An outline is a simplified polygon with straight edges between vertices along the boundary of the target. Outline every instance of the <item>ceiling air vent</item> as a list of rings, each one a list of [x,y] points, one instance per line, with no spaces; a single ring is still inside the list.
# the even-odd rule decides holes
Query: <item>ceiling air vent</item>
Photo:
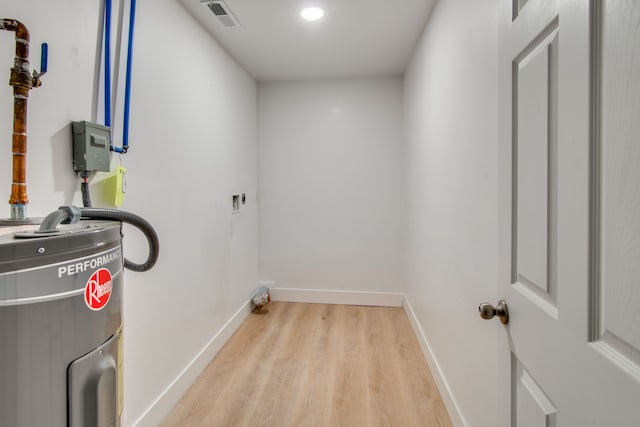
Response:
[[[202,5],[207,8],[210,12],[214,14],[218,21],[221,25],[227,28],[232,28],[237,27],[240,25],[238,21],[224,1],[220,0],[206,0],[201,2]]]

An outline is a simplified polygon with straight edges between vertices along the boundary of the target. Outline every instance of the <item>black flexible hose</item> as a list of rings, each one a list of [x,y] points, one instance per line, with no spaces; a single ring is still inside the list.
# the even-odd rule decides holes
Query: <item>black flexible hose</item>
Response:
[[[92,207],[92,204],[90,195],[89,186],[88,182],[84,181],[81,184],[81,190],[83,206],[86,208],[88,207]]]
[[[150,270],[155,264],[159,255],[159,240],[156,232],[151,224],[143,218],[133,213],[115,209],[93,208],[80,208],[81,216],[94,219],[111,220],[116,220],[130,224],[141,230],[147,239],[149,247],[149,253],[146,261],[140,265],[132,262],[126,258],[124,260],[124,267],[133,271],[142,272]]]
[[[134,263],[125,258],[124,261],[124,267],[133,271],[142,272],[150,270],[156,264],[159,254],[159,240],[156,232],[151,224],[143,218],[135,214],[117,209],[97,208],[80,208],[73,206],[61,206],[58,210],[51,213],[45,218],[38,229],[34,233],[43,235],[52,235],[57,232],[57,228],[59,224],[63,224],[76,223],[82,217],[103,220],[115,220],[127,223],[136,227],[142,231],[147,239],[149,247],[149,253],[146,261],[141,264]]]
[[[78,176],[82,179],[81,186],[81,192],[83,205],[86,209],[86,207],[92,207],[91,197],[90,194],[89,185],[87,180],[90,175],[90,171],[80,171]]]

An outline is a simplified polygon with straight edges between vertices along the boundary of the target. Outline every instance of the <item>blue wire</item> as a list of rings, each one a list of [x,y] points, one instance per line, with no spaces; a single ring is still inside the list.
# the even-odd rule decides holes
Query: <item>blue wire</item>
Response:
[[[136,0],[131,0],[130,7],[129,26],[128,47],[127,56],[126,75],[125,88],[124,111],[123,136],[123,150],[126,154],[129,146],[128,138],[129,130],[129,115],[130,107],[131,85],[132,55],[133,57],[133,41],[135,17]]]

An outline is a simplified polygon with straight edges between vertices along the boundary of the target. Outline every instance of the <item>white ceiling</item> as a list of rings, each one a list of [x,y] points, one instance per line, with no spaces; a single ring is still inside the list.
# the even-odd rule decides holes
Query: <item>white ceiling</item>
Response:
[[[410,59],[416,43],[424,28],[430,11],[436,0],[224,0],[240,23],[240,27],[224,28],[209,10],[201,5],[199,0],[181,0],[184,5],[212,35],[242,66],[252,77],[259,81],[352,76],[401,75]],[[318,6],[324,8],[325,16],[319,21],[308,22],[301,19],[299,13],[304,6]]]

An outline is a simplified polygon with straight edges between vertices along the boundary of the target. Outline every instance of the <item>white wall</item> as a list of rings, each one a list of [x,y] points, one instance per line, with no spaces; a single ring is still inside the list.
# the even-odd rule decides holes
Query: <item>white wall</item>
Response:
[[[360,79],[259,83],[259,138],[260,266],[262,279],[275,281],[275,287],[330,290],[382,291],[400,290],[403,282],[403,244],[404,186],[402,130],[402,83],[400,78]]]
[[[497,425],[499,410],[495,385],[497,379],[496,348],[501,326],[497,321],[482,321],[478,316],[477,306],[482,301],[497,303],[497,105],[498,1],[449,0],[437,2],[405,76],[404,86],[407,148],[406,153],[407,175],[407,294],[461,414],[470,427]]]
[[[128,186],[124,208],[140,214],[154,224],[161,238],[160,262],[148,273],[125,272],[125,426],[133,424],[251,295],[258,281],[257,208],[257,88],[255,82],[229,58],[178,2],[171,0],[150,2],[138,2],[130,133],[131,151],[121,159],[127,168]],[[69,121],[93,119],[96,108],[95,71],[101,13],[98,2],[25,0],[2,2],[3,16],[22,20],[32,32],[32,64],[39,64],[39,42],[49,41],[50,65],[42,88],[32,91],[29,103],[29,139],[28,176],[31,216],[42,216],[63,203],[80,202],[78,180],[72,172]],[[10,163],[12,106],[11,87],[0,84],[0,152],[0,200],[8,200],[10,188]],[[0,32],[0,82],[7,82],[13,58],[13,34]],[[135,260],[143,260],[147,244],[132,230],[126,229],[125,254]],[[231,193],[247,192],[248,203],[240,214],[231,215]],[[154,417],[170,409],[170,402],[162,401],[166,407],[155,408]],[[8,217],[9,205],[0,209],[0,217]],[[147,418],[141,425],[154,424]]]

